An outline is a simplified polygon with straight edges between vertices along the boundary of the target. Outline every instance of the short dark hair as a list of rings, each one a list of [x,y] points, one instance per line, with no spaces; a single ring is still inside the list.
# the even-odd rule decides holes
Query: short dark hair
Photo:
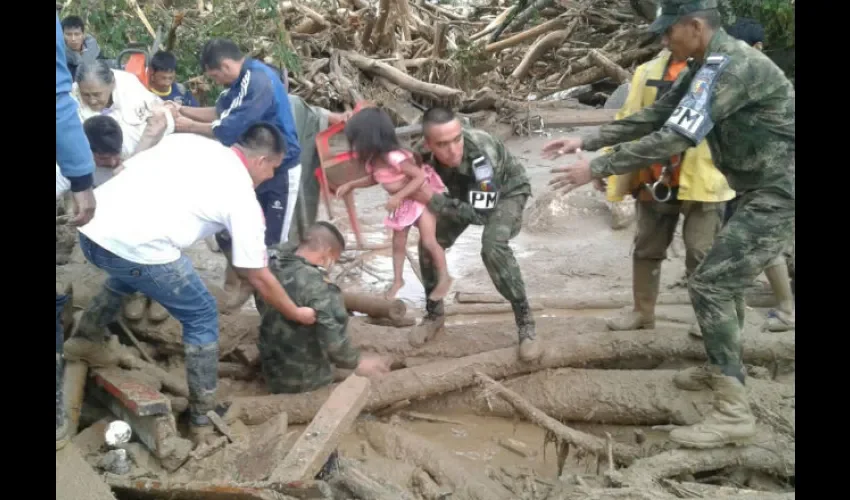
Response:
[[[705,9],[707,10],[698,11],[691,13],[683,17],[682,20],[697,19],[701,19],[712,29],[716,30],[722,26],[722,17],[718,9]]]
[[[763,25],[754,19],[748,18],[738,18],[734,24],[725,29],[728,34],[735,38],[743,41],[752,47],[757,43],[763,43],[765,38],[765,31]]]
[[[106,115],[98,115],[87,119],[83,124],[84,131],[87,137],[92,152],[98,154],[120,154],[122,150],[123,140],[123,133],[119,124],[114,118]]]
[[[450,109],[443,107],[432,107],[425,112],[422,119],[423,131],[429,127],[435,125],[443,125],[457,119],[456,114]]]
[[[304,240],[300,245],[312,250],[317,251],[329,246],[335,251],[340,254],[345,251],[346,244],[344,236],[338,228],[330,222],[324,221],[318,221],[308,229]]]
[[[211,39],[205,43],[202,49],[200,58],[201,62],[201,66],[203,70],[213,70],[220,69],[222,61],[227,58],[236,61],[241,60],[244,56],[240,49],[232,40],[226,39]]]
[[[167,72],[176,71],[177,59],[172,53],[165,51],[157,51],[151,59],[150,66],[153,72],[159,72],[157,71]]]
[[[83,20],[78,16],[68,16],[62,20],[61,24],[63,31],[67,29],[79,29],[85,33],[85,24]]]
[[[241,134],[237,140],[237,144],[246,150],[263,155],[286,155],[286,142],[282,132],[278,128],[271,124],[266,122],[257,122],[248,127],[246,131]]]

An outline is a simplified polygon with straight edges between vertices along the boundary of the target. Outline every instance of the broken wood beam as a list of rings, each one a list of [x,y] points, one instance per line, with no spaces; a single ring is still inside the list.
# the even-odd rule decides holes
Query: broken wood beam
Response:
[[[366,435],[368,442],[380,453],[392,459],[408,461],[425,470],[441,484],[450,486],[458,497],[473,500],[508,500],[514,496],[500,484],[484,475],[474,473],[467,465],[439,447],[422,437],[396,426],[370,421],[361,423],[359,430]]]
[[[340,459],[340,472],[338,481],[341,483],[358,498],[372,500],[413,500],[413,497],[405,490],[395,485],[388,485],[371,477],[356,461],[348,459]]]
[[[614,62],[599,50],[593,49],[589,52],[588,57],[598,66],[604,70],[607,75],[619,84],[629,83],[633,75]]]
[[[365,411],[379,410],[400,401],[424,399],[475,385],[475,373],[479,371],[495,379],[531,373],[546,369],[570,366],[582,367],[594,363],[633,360],[637,359],[661,363],[673,359],[707,360],[703,342],[687,336],[682,329],[658,329],[651,331],[588,333],[542,342],[544,354],[536,363],[528,363],[518,360],[515,346],[393,371],[374,382]],[[248,425],[258,424],[283,411],[288,413],[290,423],[303,423],[311,420],[330,393],[330,387],[307,393],[233,398],[234,415]],[[794,331],[779,333],[750,332],[742,339],[745,362],[770,364],[782,360],[795,360]],[[484,323],[483,327],[493,327]]]
[[[166,396],[129,376],[127,372],[119,368],[100,368],[92,370],[92,378],[94,383],[120,402],[125,408],[137,416],[167,415],[171,413],[170,399]]]
[[[542,304],[545,308],[554,309],[570,309],[574,310],[591,309],[618,309],[632,305],[633,301],[632,293],[624,291],[601,294],[587,294],[577,297],[551,296],[545,295],[528,297],[529,301]],[[454,301],[462,304],[473,303],[501,304],[507,302],[499,293],[492,293],[456,292]],[[691,305],[690,297],[687,291],[681,292],[666,292],[660,293],[657,301],[657,305],[672,305],[676,304]],[[755,292],[745,294],[746,303],[751,307],[774,307],[776,300],[773,294]]]
[[[79,419],[85,393],[85,388],[88,377],[88,364],[83,362],[66,361],[64,366],[63,387],[63,402],[66,412],[68,427],[68,437],[70,438],[76,435],[79,423]]]
[[[566,19],[563,17],[557,17],[557,18],[546,21],[528,30],[521,32],[510,37],[496,42],[487,44],[484,49],[488,53],[498,52],[505,49],[519,44],[529,39],[534,38],[550,31],[562,29],[566,26]]]
[[[370,379],[353,374],[336,387],[288,453],[270,475],[270,481],[286,483],[312,479],[319,471],[338,445],[339,441],[348,430],[365,405],[370,393]]]
[[[571,428],[559,422],[530,403],[517,393],[497,382],[491,378],[479,373],[478,377],[481,381],[486,391],[492,391],[511,405],[518,412],[537,425],[551,432],[560,439],[580,449],[593,453],[599,457],[606,455],[608,446],[605,440]],[[629,465],[641,457],[641,449],[620,443],[614,443],[612,449],[613,461],[619,465]]]
[[[375,318],[387,318],[396,321],[400,321],[405,317],[407,310],[407,305],[400,299],[389,300],[383,297],[366,294],[345,292],[343,295],[345,306],[348,311],[353,311],[363,313]]]
[[[504,381],[502,385],[514,394],[522,394],[524,401],[538,410],[559,421],[590,422],[618,425],[688,425],[700,422],[711,407],[712,391],[681,391],[672,383],[676,370],[611,370],[562,368],[557,370],[542,371]],[[429,400],[413,403],[411,410],[438,413],[448,410],[464,413],[510,418],[527,414],[525,410],[505,401],[488,397],[493,391],[492,386],[452,392]],[[793,386],[776,382],[748,378],[746,388],[750,404],[757,404],[781,414],[791,414],[795,391]]]

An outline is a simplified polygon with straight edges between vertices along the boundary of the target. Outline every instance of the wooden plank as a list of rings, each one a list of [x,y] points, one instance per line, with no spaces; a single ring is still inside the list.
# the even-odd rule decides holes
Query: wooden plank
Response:
[[[275,468],[270,476],[270,481],[284,483],[312,480],[338,445],[339,440],[348,429],[364,407],[370,394],[370,382],[368,378],[352,375],[337,386],[281,463]]]
[[[157,415],[167,415],[171,413],[170,399],[159,392],[131,377],[124,370],[117,368],[93,369],[93,376],[94,382],[112,396],[118,399],[124,407],[137,416],[141,417]]]
[[[108,486],[84,459],[74,444],[69,443],[63,449],[56,451],[56,485],[57,499],[68,500],[116,500]]]
[[[618,110],[614,109],[552,109],[532,108],[530,111],[531,115],[539,115],[542,119],[545,128],[588,126],[603,125],[614,120],[615,115]]]

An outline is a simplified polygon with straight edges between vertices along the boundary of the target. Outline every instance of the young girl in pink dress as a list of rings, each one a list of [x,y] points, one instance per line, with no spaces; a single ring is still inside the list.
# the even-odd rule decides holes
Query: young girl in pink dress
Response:
[[[385,218],[384,225],[393,230],[393,263],[394,279],[386,298],[393,298],[404,284],[403,272],[409,228],[414,225],[418,227],[423,247],[430,253],[439,276],[437,284],[429,296],[429,300],[438,301],[445,297],[452,283],[448,270],[444,250],[436,240],[436,216],[422,203],[413,199],[426,183],[436,192],[444,192],[447,188],[431,166],[422,163],[417,154],[402,148],[396,136],[394,126],[390,118],[383,110],[376,108],[366,108],[355,114],[346,124],[345,133],[351,148],[370,175],[340,186],[336,192],[337,196],[343,196],[351,190],[381,184],[390,195],[386,207],[390,214]]]

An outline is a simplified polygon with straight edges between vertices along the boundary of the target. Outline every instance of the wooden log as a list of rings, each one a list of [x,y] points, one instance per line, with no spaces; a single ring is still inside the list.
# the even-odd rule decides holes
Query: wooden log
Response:
[[[572,88],[577,86],[594,83],[607,77],[604,69],[593,67],[575,74],[571,74],[558,83],[558,88],[540,95],[539,98],[564,90]],[[645,61],[658,53],[658,47],[652,46],[625,52],[615,57],[612,61],[621,66],[629,66],[634,63]]]
[[[330,396],[298,439],[292,449],[270,475],[270,481],[286,483],[312,479],[320,470],[330,455],[337,447],[339,441],[347,431],[366,403],[370,392],[370,382],[368,378],[352,375],[334,389]]]
[[[509,313],[513,312],[512,305],[507,304],[459,304],[446,307],[445,315],[448,317],[462,315],[473,315],[492,314]],[[530,310],[535,311],[543,310],[543,306],[539,303],[530,303]]]
[[[253,311],[229,315],[219,315],[219,354],[221,359],[233,352],[238,345],[257,338],[260,319],[258,314]],[[154,343],[161,354],[169,355],[173,354],[182,355],[184,351],[182,336],[182,326],[179,321],[170,316],[165,321],[158,323],[153,323],[145,319],[135,322],[127,322],[127,326],[142,339]]]
[[[567,29],[551,32],[540,37],[528,50],[521,61],[510,75],[514,80],[520,80],[526,76],[535,62],[549,50],[562,44],[570,34],[575,23],[575,20]]]
[[[713,395],[710,391],[683,391],[676,388],[672,380],[676,370],[604,370],[563,368],[550,371],[542,371],[505,381],[503,386],[517,394],[522,394],[525,401],[552,418],[562,421],[591,422],[624,425],[689,425],[699,422],[710,409]],[[513,405],[489,396],[488,388],[474,388],[468,390],[452,392],[430,400],[412,403],[410,410],[437,413],[447,410],[464,413],[512,418],[519,414]],[[778,414],[793,414],[794,386],[749,378],[746,385],[747,393],[751,403],[770,408]]]
[[[574,310],[589,309],[616,309],[631,306],[633,301],[632,293],[624,291],[601,294],[588,294],[578,297],[550,296],[546,295],[529,297],[529,301],[539,303],[549,309],[570,309]],[[499,293],[486,293],[456,292],[455,297],[455,302],[466,304],[480,303],[485,304],[499,304],[507,302]],[[667,292],[660,293],[657,301],[657,305],[691,304],[690,298],[687,291]],[[745,294],[746,303],[751,307],[772,307],[777,303],[773,294],[754,292]]]
[[[417,467],[412,476],[412,483],[414,487],[425,500],[444,500],[450,498],[452,494],[451,490],[437,485],[428,473],[424,469]]]
[[[348,51],[340,51],[342,55],[361,71],[386,78],[393,83],[411,92],[424,95],[443,99],[456,97],[462,94],[461,90],[448,87],[442,85],[423,82],[412,77],[385,63]]]
[[[388,300],[382,297],[365,294],[360,294],[345,292],[343,295],[345,306],[348,311],[360,312],[376,318],[387,318],[394,321],[400,321],[405,317],[407,310],[407,305],[400,299]]]
[[[64,368],[63,387],[63,401],[66,412],[68,427],[68,438],[73,437],[77,432],[80,414],[85,393],[85,389],[88,373],[88,364],[81,362],[74,362],[66,361]]]
[[[377,479],[370,476],[356,461],[348,459],[340,459],[340,471],[339,482],[341,483],[358,498],[362,500],[414,500],[411,494],[402,488],[396,485],[387,483],[386,478]]]
[[[619,84],[630,82],[632,77],[631,73],[630,73],[614,62],[605,55],[600,50],[591,50],[588,55],[595,64],[604,70],[607,75]]]
[[[425,470],[441,484],[450,486],[458,497],[473,500],[509,500],[513,495],[500,484],[487,477],[473,472],[462,462],[449,453],[441,449],[426,439],[398,427],[376,422],[363,422],[360,429],[366,436],[373,448],[387,457],[411,462]]]
[[[502,12],[482,30],[470,36],[468,40],[473,41],[481,39],[492,32],[501,25],[508,16],[517,8],[517,4],[513,4]]]
[[[527,40],[534,38],[551,31],[563,29],[566,25],[566,20],[563,16],[544,22],[530,29],[494,43],[490,43],[485,46],[485,52],[492,53],[501,51],[519,44]]]
[[[605,361],[636,359],[662,361],[673,359],[706,360],[703,342],[692,339],[680,329],[630,332],[607,332],[579,335],[543,343],[544,354],[537,363],[527,363],[517,360],[516,346],[394,371],[377,380],[364,410],[375,411],[400,401],[422,399],[462,389],[475,384],[475,373],[479,371],[492,378],[497,379],[534,372],[544,369],[568,366],[584,366]],[[310,421],[330,394],[331,388],[324,388],[310,393],[233,398],[234,415],[250,425],[261,423],[271,417],[284,411],[288,413],[290,423],[301,423]],[[795,356],[794,332],[770,333],[755,332],[742,338],[745,362],[773,363],[778,360],[793,360]]]
[[[132,369],[138,369],[159,380],[164,388],[178,396],[189,397],[189,392],[187,383],[185,379],[174,375],[164,370],[158,366],[147,362],[131,354],[129,350],[125,348],[120,350],[119,365],[125,368]]]
[[[560,439],[572,445],[600,456],[605,456],[608,446],[606,441],[597,437],[571,428],[559,422],[539,409],[515,392],[483,374],[477,374],[487,391],[493,391],[526,418],[536,424],[551,432]],[[632,446],[616,443],[612,447],[613,461],[619,465],[629,465],[641,457],[641,450]]]

